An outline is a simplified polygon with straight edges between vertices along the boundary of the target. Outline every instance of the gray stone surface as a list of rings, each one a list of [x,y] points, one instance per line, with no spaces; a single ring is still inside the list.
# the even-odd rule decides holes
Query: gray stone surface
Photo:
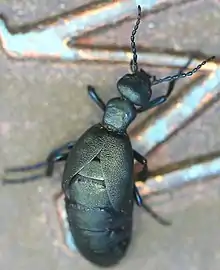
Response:
[[[0,52],[0,173],[5,166],[28,164],[43,159],[52,148],[72,138],[77,138],[87,127],[100,119],[101,113],[88,98],[85,90],[87,84],[96,85],[102,96],[106,100],[116,94],[115,82],[128,68],[124,65],[119,66],[84,64],[65,64],[31,61],[15,61],[7,58],[3,51]],[[58,240],[58,226],[52,200],[52,195],[59,190],[60,185],[59,178],[62,171],[62,166],[52,180],[43,179],[38,182],[25,185],[0,187],[0,269],[15,270],[40,270],[97,269],[76,254],[71,257],[64,253]],[[135,217],[134,240],[127,256],[116,269],[181,270],[218,270],[220,266],[220,236],[219,232],[220,214],[219,206],[220,202],[219,192],[212,196],[204,196],[203,200],[178,211],[178,200],[174,201],[172,207],[166,211],[168,216],[175,223],[169,228],[163,228],[139,209],[135,209]],[[138,37],[140,44],[166,48],[197,49],[208,54],[214,54],[219,55],[220,35],[219,29],[220,15],[220,6],[218,1],[196,1],[198,2],[149,16],[142,21],[142,27]],[[182,131],[168,143],[150,157],[149,167],[154,168],[197,154],[207,153],[213,150],[220,149],[220,127],[219,123],[220,103],[217,103],[201,117]],[[59,13],[62,8],[60,2],[55,0],[39,1],[10,0],[1,2],[0,7],[0,12],[5,12],[13,24],[18,24],[45,17],[55,13]],[[97,38],[99,43],[114,42],[118,44],[127,44],[127,34],[130,35],[131,23],[126,23],[114,30],[108,30],[104,37],[101,33]],[[75,8],[78,1],[61,1],[66,4],[66,9]],[[215,191],[220,189],[219,185],[215,185]]]

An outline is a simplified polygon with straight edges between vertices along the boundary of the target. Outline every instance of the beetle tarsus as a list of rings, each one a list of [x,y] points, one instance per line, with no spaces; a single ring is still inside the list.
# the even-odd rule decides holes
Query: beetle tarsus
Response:
[[[11,179],[10,175],[16,173],[22,173],[29,172],[44,168],[47,164],[47,162],[40,162],[33,165],[16,167],[8,168],[4,170],[4,176],[2,180],[2,184],[4,185],[13,184],[21,184],[29,182],[38,180],[44,176],[44,174],[42,173],[31,175],[33,176],[12,178]]]
[[[16,167],[8,168],[4,170],[4,174],[5,174],[4,178],[2,179],[2,183],[3,185],[10,184],[21,184],[29,182],[38,180],[43,177],[51,177],[53,173],[54,168],[54,164],[57,162],[65,161],[66,160],[68,156],[68,152],[67,151],[63,153],[61,151],[65,150],[65,149],[69,150],[73,147],[74,143],[73,141],[67,143],[52,151],[48,156],[47,161],[37,163],[33,165]],[[12,178],[6,176],[9,174],[20,173],[25,172],[29,172],[45,168],[46,166],[46,173],[36,174],[30,176],[18,178]]]
[[[142,206],[145,210],[147,212],[157,221],[162,225],[167,226],[171,226],[172,224],[171,222],[158,215],[157,213],[153,211],[151,207],[144,203],[142,203]]]
[[[23,184],[25,183],[34,181],[39,180],[43,177],[44,177],[44,174],[38,174],[36,175],[35,175],[28,177],[12,179],[10,178],[4,178],[1,180],[2,184],[2,185],[17,184]]]
[[[144,210],[152,216],[150,217],[153,217],[157,222],[161,224],[161,225],[168,226],[172,225],[172,223],[165,219],[161,217],[155,212],[154,212],[152,208],[145,203],[144,203],[142,198],[140,194],[139,193],[138,189],[135,184],[134,187],[134,197],[136,202],[138,206],[143,207]]]

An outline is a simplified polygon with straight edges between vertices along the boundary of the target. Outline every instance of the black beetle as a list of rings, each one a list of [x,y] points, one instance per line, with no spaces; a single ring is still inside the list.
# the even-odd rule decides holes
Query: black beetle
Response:
[[[138,18],[131,36],[131,44],[133,55],[131,63],[131,74],[124,75],[117,83],[117,88],[121,96],[110,99],[106,105],[97,94],[93,86],[88,86],[88,94],[104,112],[102,122],[91,127],[75,142],[70,142],[51,152],[46,161],[32,166],[8,169],[7,172],[29,171],[47,165],[46,176],[52,176],[54,163],[58,161],[66,161],[63,175],[62,186],[65,197],[65,203],[70,229],[78,249],[86,259],[100,266],[111,266],[117,263],[125,254],[131,240],[132,230],[133,197],[137,204],[142,207],[163,225],[170,225],[170,223],[157,215],[152,209],[143,202],[135,185],[134,174],[134,159],[143,164],[143,168],[139,175],[144,181],[148,173],[147,162],[145,158],[133,149],[126,131],[131,122],[135,119],[137,114],[152,108],[165,102],[173,90],[176,79],[192,75],[203,65],[214,57],[209,58],[190,72],[183,73],[191,61],[175,75],[166,77],[158,80],[143,70],[138,70],[136,49],[134,38],[140,22],[141,9],[138,5]],[[170,81],[167,93],[150,101],[152,93],[151,86],[165,81]],[[43,175],[33,175],[35,176],[15,180],[3,179],[4,183],[19,183],[37,179]]]

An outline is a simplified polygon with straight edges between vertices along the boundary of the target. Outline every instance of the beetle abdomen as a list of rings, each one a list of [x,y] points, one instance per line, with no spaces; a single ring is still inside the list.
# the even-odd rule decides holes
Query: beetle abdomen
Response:
[[[66,200],[66,209],[71,232],[74,238],[75,243],[78,249],[83,256],[90,261],[101,266],[110,266],[117,263],[124,255],[130,242],[132,230],[132,220],[133,200],[129,203],[124,211],[117,212],[113,209],[109,200],[105,185],[103,180],[93,179],[77,174],[74,178],[69,188],[70,200]]]

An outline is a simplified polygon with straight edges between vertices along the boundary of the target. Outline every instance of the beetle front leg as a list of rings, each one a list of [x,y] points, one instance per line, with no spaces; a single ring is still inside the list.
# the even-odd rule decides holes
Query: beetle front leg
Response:
[[[168,87],[167,92],[166,94],[156,98],[149,102],[149,104],[147,108],[147,110],[151,109],[166,102],[167,100],[170,96],[174,88],[176,81],[171,81],[173,82],[170,82]]]
[[[174,81],[171,81],[168,85],[167,93],[164,95],[160,96],[156,98],[151,101],[150,102],[147,108],[147,110],[151,109],[166,102],[167,100],[170,96],[175,86],[177,80],[172,80]],[[180,74],[181,73],[189,66],[192,60],[192,58],[191,58],[184,67],[180,68],[178,73]],[[156,79],[156,77],[154,77],[154,79],[155,81]],[[154,81],[152,81],[152,86],[153,84]],[[138,111],[141,112],[142,112],[142,110]]]
[[[151,207],[144,203],[139,193],[138,189],[134,183],[134,197],[137,204],[139,206],[144,208],[146,212],[148,212],[151,216],[152,217],[156,220],[162,225],[166,226],[170,226],[171,224],[172,223],[168,221],[161,217],[155,212],[153,211]]]
[[[90,85],[88,85],[88,93],[90,97],[98,106],[99,107],[104,111],[106,107],[105,103],[103,101],[98,95],[96,92],[94,87]]]

